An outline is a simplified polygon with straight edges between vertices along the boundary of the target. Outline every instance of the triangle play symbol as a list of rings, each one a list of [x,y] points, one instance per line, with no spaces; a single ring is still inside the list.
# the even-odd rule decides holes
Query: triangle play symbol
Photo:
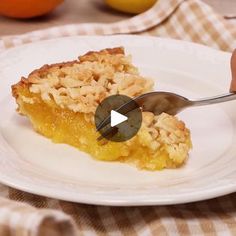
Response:
[[[128,118],[128,117],[121,114],[113,110],[111,110],[111,127],[113,127],[129,119]]]

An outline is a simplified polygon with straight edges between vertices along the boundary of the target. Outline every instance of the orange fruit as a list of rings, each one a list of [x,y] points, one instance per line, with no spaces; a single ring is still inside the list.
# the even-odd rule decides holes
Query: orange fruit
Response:
[[[64,1],[62,0],[0,0],[0,14],[6,16],[16,18],[26,19],[27,18],[31,18],[43,15],[50,12],[61,3]]]

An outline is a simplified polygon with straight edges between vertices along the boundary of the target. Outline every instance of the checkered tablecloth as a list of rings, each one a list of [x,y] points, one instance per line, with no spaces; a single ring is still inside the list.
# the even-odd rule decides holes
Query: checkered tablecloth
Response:
[[[95,206],[78,204],[41,197],[0,185],[0,195],[5,198],[0,199],[0,235],[73,235],[170,235],[236,235],[236,193],[227,196],[211,200],[195,203],[170,206],[130,207],[115,207]],[[97,35],[130,34],[152,35],[180,39],[199,43],[230,52],[236,47],[236,20],[221,16],[200,0],[159,0],[153,8],[146,12],[130,19],[115,23],[107,24],[74,24],[36,31],[20,35],[2,37],[0,41],[0,51],[19,45],[36,41],[65,36],[80,35]],[[30,205],[18,202],[28,202]]]

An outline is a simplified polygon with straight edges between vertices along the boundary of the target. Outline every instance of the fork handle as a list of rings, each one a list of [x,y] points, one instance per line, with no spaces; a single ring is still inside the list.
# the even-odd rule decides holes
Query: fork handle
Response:
[[[236,100],[236,93],[227,93],[229,94],[225,94],[221,95],[208,98],[200,99],[201,100],[190,101],[193,103],[190,105],[195,106],[200,106],[214,104],[221,103],[229,101]]]

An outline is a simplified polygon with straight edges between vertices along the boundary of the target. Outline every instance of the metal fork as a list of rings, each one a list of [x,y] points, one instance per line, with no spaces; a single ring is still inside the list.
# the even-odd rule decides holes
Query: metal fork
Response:
[[[164,112],[171,115],[175,115],[181,111],[187,108],[195,106],[200,106],[220,103],[229,101],[236,100],[236,93],[230,93],[212,97],[196,100],[190,100],[187,98],[174,93],[168,92],[150,92],[137,97],[133,99],[140,107],[144,111],[148,111],[158,115]],[[116,111],[124,115],[136,108],[134,107],[132,102],[128,102],[121,106]],[[97,127],[97,131],[102,129],[110,123],[111,116],[109,116]],[[114,129],[108,129],[106,132],[107,135],[109,135],[109,130],[111,133]],[[97,139],[101,140],[102,136]]]

